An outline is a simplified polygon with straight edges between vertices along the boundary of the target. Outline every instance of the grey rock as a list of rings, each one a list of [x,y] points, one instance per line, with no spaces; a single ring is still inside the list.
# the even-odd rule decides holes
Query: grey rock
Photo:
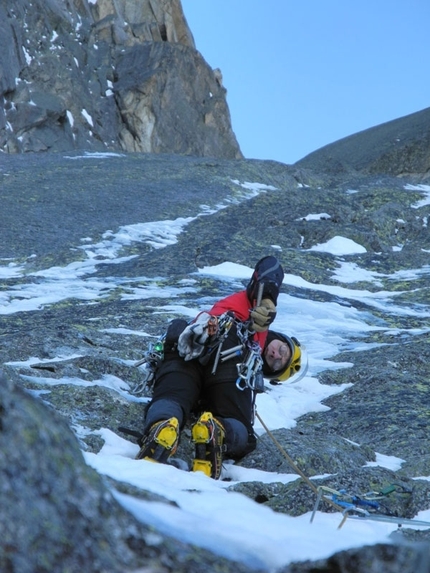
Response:
[[[7,0],[0,8],[0,93],[2,100],[0,107],[0,150],[10,153],[71,150],[163,152],[232,158],[243,157],[232,129],[225,88],[221,85],[219,71],[212,70],[197,51],[179,0],[145,0],[138,3],[104,0],[95,3],[84,0],[35,0]]]
[[[263,467],[268,471],[282,473],[294,473],[288,458],[282,455],[282,448],[300,469],[309,477],[330,473],[343,473],[351,468],[360,468],[368,462],[375,460],[375,453],[371,448],[355,444],[342,438],[340,434],[336,434],[311,425],[300,424],[299,427],[289,430],[285,429],[274,430],[270,435],[265,434],[260,438],[261,446],[256,452],[248,455],[243,463],[244,467]]]
[[[116,68],[116,80],[114,87],[117,103],[121,111],[122,121],[119,136],[123,149],[139,152],[168,153],[173,152],[186,155],[240,158],[237,142],[231,130],[230,116],[225,97],[226,91],[220,84],[213,72],[197,51],[186,46],[164,42],[147,42],[128,50],[118,57]]]
[[[415,544],[401,543],[397,545],[378,544],[357,549],[339,552],[327,559],[314,562],[295,563],[279,571],[279,573],[356,573],[360,572],[375,573],[429,573],[429,544]]]
[[[417,336],[410,348],[404,351],[401,340],[393,336],[391,344],[374,349],[368,353],[341,354],[337,359],[354,360],[354,369],[350,373],[348,369],[324,374],[321,379],[327,384],[338,384],[342,382],[352,382],[353,386],[340,394],[331,397],[324,402],[332,409],[327,417],[317,413],[302,418],[304,426],[310,426],[317,432],[322,430],[321,422],[324,417],[324,431],[331,434],[340,435],[364,446],[370,444],[378,452],[397,456],[404,461],[399,472],[402,475],[423,476],[428,474],[430,470],[427,446],[427,425],[425,412],[428,404],[428,337],[425,333],[423,336]]]
[[[58,571],[75,570],[80,564],[90,571],[110,570],[121,571],[123,567],[133,564],[132,554],[127,544],[127,528],[130,535],[140,530],[119,507],[97,474],[85,464],[77,442],[63,418],[48,410],[45,406],[18,388],[6,377],[2,375],[0,387],[0,470],[1,474],[0,493],[2,511],[0,555],[0,568],[5,571],[33,572],[36,564],[39,571]]]

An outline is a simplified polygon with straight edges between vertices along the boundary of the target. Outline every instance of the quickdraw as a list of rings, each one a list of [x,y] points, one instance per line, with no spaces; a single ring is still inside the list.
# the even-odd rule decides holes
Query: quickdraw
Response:
[[[247,387],[257,393],[263,392],[264,388],[264,380],[262,372],[263,361],[260,354],[260,348],[258,344],[252,344],[248,349],[243,362],[237,364],[238,376],[236,383],[236,385],[239,390],[243,390]]]
[[[419,520],[400,517],[393,514],[382,505],[379,500],[383,499],[390,493],[396,491],[397,485],[393,484],[379,492],[371,491],[359,496],[347,494],[345,490],[338,491],[334,489],[324,486],[319,486],[316,502],[311,517],[311,524],[313,521],[317,510],[322,500],[328,501],[344,508],[342,512],[343,517],[338,529],[342,527],[347,519],[364,519],[397,524],[400,529],[401,525],[430,527],[430,522]],[[408,493],[412,493],[411,492],[404,490]],[[380,513],[384,511],[387,513]]]
[[[264,380],[262,372],[263,362],[260,345],[252,340],[253,332],[250,328],[251,323],[249,321],[240,324],[238,328],[238,336],[242,343],[243,349],[247,351],[244,354],[244,358],[242,362],[237,364],[238,377],[236,383],[238,389],[243,390],[247,387],[258,394],[264,391]]]
[[[263,362],[260,345],[256,342],[251,341],[254,333],[251,328],[252,321],[248,321],[241,324],[238,328],[238,335],[241,340],[243,348],[248,350],[242,362],[237,364],[238,376],[236,385],[239,390],[244,390],[249,387],[254,393],[253,404],[253,410],[255,413],[255,402],[256,394],[264,392],[264,379],[262,371]],[[264,287],[264,283],[260,282],[257,295],[256,306],[260,305],[262,299]]]
[[[150,389],[153,385],[156,371],[164,358],[164,344],[166,337],[165,332],[154,344],[150,342],[148,349],[145,353],[142,359],[135,363],[134,366],[137,367],[142,366],[143,379],[136,383],[130,390],[130,394],[135,395],[143,394],[146,389]]]
[[[214,348],[217,348],[217,354],[216,354],[212,370],[212,374],[215,374],[218,364],[223,353],[222,348],[224,342],[228,335],[231,328],[235,322],[233,314],[227,312],[217,318],[217,327],[218,325],[216,346],[208,351],[207,356],[211,356],[210,355]]]
[[[222,352],[222,344],[220,344],[212,372],[214,374],[218,365],[219,361],[224,362],[236,357],[243,356],[243,360],[236,364],[238,373],[238,377],[236,381],[237,388],[242,391],[248,388],[257,393],[264,391],[264,380],[262,372],[263,360],[261,356],[261,349],[258,343],[250,340],[254,332],[249,329],[250,322],[240,322],[231,318],[231,321],[236,323],[237,335],[241,343]]]

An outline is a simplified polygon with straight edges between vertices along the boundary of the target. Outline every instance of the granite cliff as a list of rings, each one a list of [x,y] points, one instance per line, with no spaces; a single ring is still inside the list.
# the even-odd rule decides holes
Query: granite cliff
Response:
[[[0,150],[10,153],[82,149],[104,151],[113,150],[241,158],[242,154],[233,132],[220,71],[210,68],[196,48],[179,0],[143,0],[139,2],[104,0],[93,2],[86,0],[7,0],[0,5]]]

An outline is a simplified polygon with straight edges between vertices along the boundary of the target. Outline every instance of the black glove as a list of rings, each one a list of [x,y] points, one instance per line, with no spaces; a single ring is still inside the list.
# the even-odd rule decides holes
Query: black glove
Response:
[[[178,342],[178,351],[185,361],[200,357],[205,348],[205,345],[209,338],[216,335],[218,319],[205,312],[204,313],[199,314],[195,321],[186,327],[179,337]]]
[[[276,314],[276,307],[272,300],[268,298],[262,300],[259,306],[250,311],[250,316],[252,320],[252,327],[255,332],[263,332],[267,330],[272,322],[275,320]]]
[[[256,304],[260,292],[260,287],[262,284],[263,288],[261,295],[262,299],[271,298],[276,306],[277,300],[284,276],[284,272],[282,267],[276,257],[272,256],[263,257],[256,265],[255,269],[246,290],[251,306]]]

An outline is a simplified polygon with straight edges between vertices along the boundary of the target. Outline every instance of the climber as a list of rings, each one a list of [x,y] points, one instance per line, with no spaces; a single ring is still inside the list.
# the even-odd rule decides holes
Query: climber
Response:
[[[287,380],[301,369],[301,351],[299,341],[269,329],[276,315],[276,303],[284,275],[283,268],[274,256],[266,256],[258,262],[246,289],[220,300],[207,312],[202,312],[189,324],[181,319],[173,320],[164,340],[164,358],[156,373],[152,399],[147,410],[143,434],[137,459],[149,459],[165,463],[177,450],[180,433],[193,411],[201,414],[192,428],[192,439],[195,444],[195,457],[192,468],[216,479],[220,477],[223,457],[238,460],[256,448],[256,438],[253,431],[253,418],[256,393],[263,391],[263,376],[273,383]]]

